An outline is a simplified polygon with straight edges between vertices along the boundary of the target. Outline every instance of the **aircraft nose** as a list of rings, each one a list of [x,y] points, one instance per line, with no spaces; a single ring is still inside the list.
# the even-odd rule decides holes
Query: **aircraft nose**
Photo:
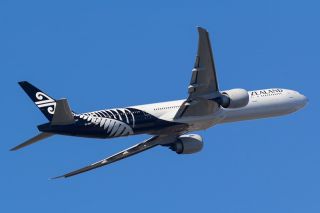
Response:
[[[299,93],[298,92],[298,97],[300,108],[304,107],[308,102],[308,98],[305,96]]]

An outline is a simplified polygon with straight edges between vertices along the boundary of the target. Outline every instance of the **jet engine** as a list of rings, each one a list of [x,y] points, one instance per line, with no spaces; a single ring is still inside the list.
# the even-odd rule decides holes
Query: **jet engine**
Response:
[[[202,150],[203,146],[203,140],[201,136],[196,134],[190,134],[186,135],[181,135],[176,142],[170,145],[170,149],[174,151],[178,154],[190,154],[198,152]]]
[[[214,100],[216,101],[224,108],[238,108],[243,107],[247,105],[249,101],[249,96],[248,92],[244,89],[243,89],[237,88],[239,89],[234,89],[223,91],[221,95],[217,98]]]

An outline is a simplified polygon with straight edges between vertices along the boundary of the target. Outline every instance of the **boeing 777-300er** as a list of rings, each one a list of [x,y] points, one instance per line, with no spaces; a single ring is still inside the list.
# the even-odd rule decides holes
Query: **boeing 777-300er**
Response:
[[[200,135],[188,133],[194,131],[203,130],[218,124],[284,115],[294,112],[305,106],[308,100],[305,96],[296,91],[279,88],[264,89],[249,91],[239,88],[221,91],[219,89],[208,31],[198,26],[199,39],[198,44],[198,49],[188,89],[188,95],[187,99],[120,108],[108,109],[83,113],[77,113],[71,110],[66,99],[54,99],[26,81],[19,82],[19,84],[45,116],[49,122],[38,126],[40,134],[11,149],[16,150],[57,134],[62,135],[95,138],[110,138],[142,134],[150,134],[150,138],[129,148],[85,167],[57,177],[56,178],[73,176],[93,169],[107,165],[155,147],[159,145],[169,148],[179,154],[190,154],[198,152],[203,148],[203,140]]]

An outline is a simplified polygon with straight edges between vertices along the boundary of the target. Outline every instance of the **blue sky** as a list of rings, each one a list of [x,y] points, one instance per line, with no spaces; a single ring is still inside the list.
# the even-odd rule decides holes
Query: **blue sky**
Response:
[[[0,60],[2,105],[0,160],[0,212],[89,212],[196,212],[310,212],[320,212],[320,161],[319,124],[319,99],[320,37],[318,1],[249,1],[160,1],[156,2],[144,1],[13,1],[1,0],[0,5]],[[240,87],[250,90],[262,88],[280,87],[298,90],[310,99],[306,108],[289,116],[221,125],[201,132],[205,140],[205,147],[202,152],[192,155],[178,155],[167,149],[159,147],[109,166],[68,179],[49,181],[49,178],[86,165],[145,139],[146,135],[110,140],[101,140],[56,136],[17,152],[8,152],[10,148],[37,134],[36,125],[46,122],[45,118],[37,109],[16,83],[22,80],[28,80],[56,98],[67,97],[73,110],[81,112],[99,109],[178,99],[186,97],[197,45],[196,25],[206,27],[211,35],[219,81],[221,89]]]

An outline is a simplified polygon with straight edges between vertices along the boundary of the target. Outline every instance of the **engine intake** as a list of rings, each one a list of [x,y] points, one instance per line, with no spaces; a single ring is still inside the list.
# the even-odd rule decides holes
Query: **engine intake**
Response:
[[[174,151],[178,154],[190,154],[198,152],[202,150],[203,146],[203,140],[201,136],[196,134],[191,134],[187,135],[181,135],[176,142],[170,145],[170,149]]]
[[[249,101],[249,96],[248,92],[244,89],[240,89],[240,88],[238,89],[234,89],[223,91],[220,97],[219,97],[215,100],[224,108],[239,108],[243,107],[247,105]]]

